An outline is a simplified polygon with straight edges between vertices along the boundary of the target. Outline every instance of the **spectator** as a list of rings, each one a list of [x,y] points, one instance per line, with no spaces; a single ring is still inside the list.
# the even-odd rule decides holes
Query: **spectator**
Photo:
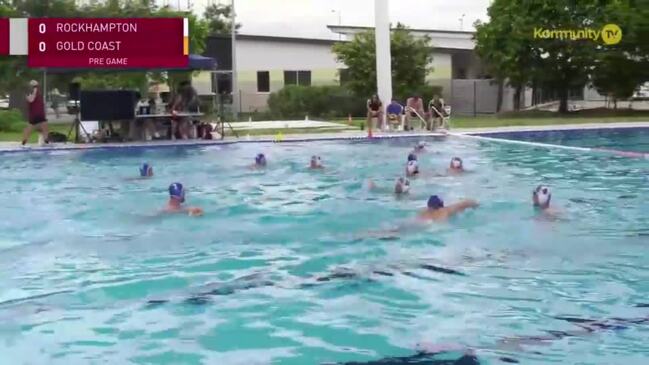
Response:
[[[388,123],[390,127],[399,126],[401,123],[401,117],[403,113],[404,108],[396,99],[392,99],[392,102],[388,106],[386,111],[387,113],[387,117]]]
[[[429,110],[431,118],[431,125],[429,126],[429,130],[433,130],[437,129],[438,125],[441,126],[443,125],[444,113],[444,104],[443,99],[440,98],[439,95],[434,95],[433,99],[429,103]]]
[[[374,94],[367,102],[367,124],[371,129],[372,125],[372,119],[377,117],[377,124],[376,128],[382,128],[383,124],[383,116],[382,103],[377,94]]]
[[[42,94],[40,90],[38,82],[35,80],[31,80],[28,85],[32,88],[26,98],[28,105],[28,125],[24,130],[23,134],[22,145],[24,146],[31,135],[33,129],[36,128],[42,135],[45,143],[49,143],[48,128],[45,110],[45,105]]]
[[[406,108],[407,110],[405,118],[405,123],[404,130],[413,130],[414,128],[411,121],[414,117],[414,119],[424,118],[425,113],[422,99],[417,94],[407,99]]]
[[[171,104],[172,120],[172,127],[171,136],[172,140],[175,140],[177,135],[182,139],[188,139],[189,135],[190,119],[186,117],[179,117],[175,115],[179,113],[198,112],[198,98],[195,90],[188,81],[184,81],[179,84],[178,90],[172,100]]]

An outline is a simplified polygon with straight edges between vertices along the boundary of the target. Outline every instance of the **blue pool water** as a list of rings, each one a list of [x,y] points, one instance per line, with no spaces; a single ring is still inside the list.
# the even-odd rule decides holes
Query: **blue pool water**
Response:
[[[649,285],[649,160],[451,138],[430,141],[429,151],[419,157],[423,176],[413,181],[410,197],[398,199],[388,192],[366,190],[368,178],[387,190],[402,170],[413,139],[382,140],[369,143],[337,141],[312,143],[257,144],[119,151],[100,150],[0,155],[0,364],[308,364],[366,362],[383,358],[412,356],[420,343],[471,347],[481,364],[522,363],[647,364],[649,324],[638,320],[649,316]],[[430,224],[384,240],[367,233],[409,222],[431,193],[441,194],[448,204],[468,196],[479,200],[482,206],[444,223]],[[154,213],[166,202],[168,184],[178,180],[186,185],[188,204],[203,206],[205,214],[201,219],[184,216],[154,217]],[[531,190],[539,183],[550,184],[559,220],[538,217],[530,205]],[[470,172],[462,176],[433,177],[431,173],[443,173],[452,155],[462,156]],[[155,178],[143,181],[126,181],[144,160],[154,165]],[[560,316],[619,323],[614,328],[601,325],[591,332]],[[256,152],[266,152],[270,164],[264,172],[246,169]],[[318,173],[304,168],[312,154],[321,154],[327,169]],[[615,321],[610,318],[637,319],[636,323]]]
[[[487,135],[492,137],[537,142],[580,147],[588,147],[614,149],[618,150],[636,152],[644,152],[649,153],[649,128],[635,128],[587,129],[569,130],[510,132],[491,133]]]

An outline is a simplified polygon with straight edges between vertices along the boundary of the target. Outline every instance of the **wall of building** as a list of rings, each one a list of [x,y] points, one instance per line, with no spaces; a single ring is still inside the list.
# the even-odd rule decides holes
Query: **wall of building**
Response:
[[[240,100],[240,111],[245,112],[263,111],[267,109],[267,101],[269,94],[280,90],[285,86],[284,71],[311,71],[311,85],[315,86],[324,85],[339,85],[339,79],[338,70],[345,68],[344,64],[337,62],[331,48],[333,43],[314,40],[306,40],[279,38],[275,39],[260,37],[260,39],[248,38],[242,38],[237,41],[237,69]],[[458,67],[464,68],[467,77],[476,77],[480,74],[479,61],[469,52],[464,52],[457,56],[456,51],[441,49],[433,52],[433,59],[430,65],[431,70],[427,75],[426,80],[428,84],[442,87],[442,97],[446,100],[450,100],[452,96],[452,78],[458,71]],[[257,71],[269,71],[269,92],[257,92],[257,75]],[[200,82],[205,92],[210,91],[203,84],[207,82],[209,77],[207,73],[202,73],[194,78],[195,82]]]
[[[237,58],[238,80],[241,98],[241,112],[248,112],[266,110],[268,94],[284,88],[284,70],[299,71],[311,71],[311,85],[334,85],[339,83],[338,69],[344,67],[335,60],[331,48],[332,44],[321,42],[313,43],[308,41],[266,40],[252,40],[246,39],[237,41]],[[269,71],[270,83],[270,92],[257,92],[257,71]]]

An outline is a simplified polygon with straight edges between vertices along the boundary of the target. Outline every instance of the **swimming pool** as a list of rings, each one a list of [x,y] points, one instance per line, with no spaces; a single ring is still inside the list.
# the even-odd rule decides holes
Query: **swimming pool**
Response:
[[[565,145],[569,146],[613,149],[622,151],[641,152],[649,153],[649,127],[630,127],[628,128],[575,129],[567,130],[552,130],[509,132],[486,133],[481,135],[498,138],[537,142],[560,145]]]
[[[413,139],[394,139],[365,142],[334,141],[311,143],[252,144],[182,148],[77,151],[2,155],[0,163],[0,345],[1,363],[270,364],[308,364],[358,362],[413,355],[418,343],[442,343],[474,347],[480,363],[525,363],[644,364],[649,350],[649,325],[641,323],[569,337],[556,335],[582,329],[561,316],[601,320],[609,318],[643,318],[647,316],[649,261],[647,246],[649,234],[649,164],[646,160],[465,139],[429,140],[429,151],[419,157],[423,177],[413,180],[410,198],[396,199],[391,193],[365,189],[368,178],[388,191],[402,170]],[[476,198],[482,206],[446,223],[433,224],[390,239],[374,238],[366,232],[391,227],[411,218],[431,193],[441,194],[448,204],[464,197]],[[188,204],[202,206],[206,212],[202,218],[152,216],[167,199],[167,186],[176,180],[186,185]],[[540,219],[530,206],[531,191],[539,182],[550,185],[561,220]],[[425,177],[430,172],[442,173],[453,155],[461,155],[469,172],[465,176]],[[155,177],[147,181],[126,181],[144,160],[154,165]],[[270,163],[267,171],[246,170],[256,152],[265,152]],[[326,170],[310,173],[305,167],[312,154],[322,155]],[[519,348],[501,341],[518,336],[532,343]],[[529,337],[550,334],[557,338],[541,346]]]

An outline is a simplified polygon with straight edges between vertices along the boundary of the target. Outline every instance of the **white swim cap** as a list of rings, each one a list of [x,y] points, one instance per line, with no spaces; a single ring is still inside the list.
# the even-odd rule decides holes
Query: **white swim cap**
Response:
[[[540,206],[549,206],[549,205],[551,198],[551,192],[548,186],[540,185],[533,191],[533,195],[535,199],[535,200],[534,204]]]
[[[451,161],[451,167],[457,169],[461,168],[463,167],[463,163],[461,159],[458,157],[453,157]]]
[[[416,174],[419,172],[418,168],[418,164],[416,160],[410,160],[412,161],[408,161],[407,165],[406,170],[408,174]]]
[[[316,167],[320,167],[322,166],[321,157],[316,155],[313,155],[311,158],[311,164]]]

